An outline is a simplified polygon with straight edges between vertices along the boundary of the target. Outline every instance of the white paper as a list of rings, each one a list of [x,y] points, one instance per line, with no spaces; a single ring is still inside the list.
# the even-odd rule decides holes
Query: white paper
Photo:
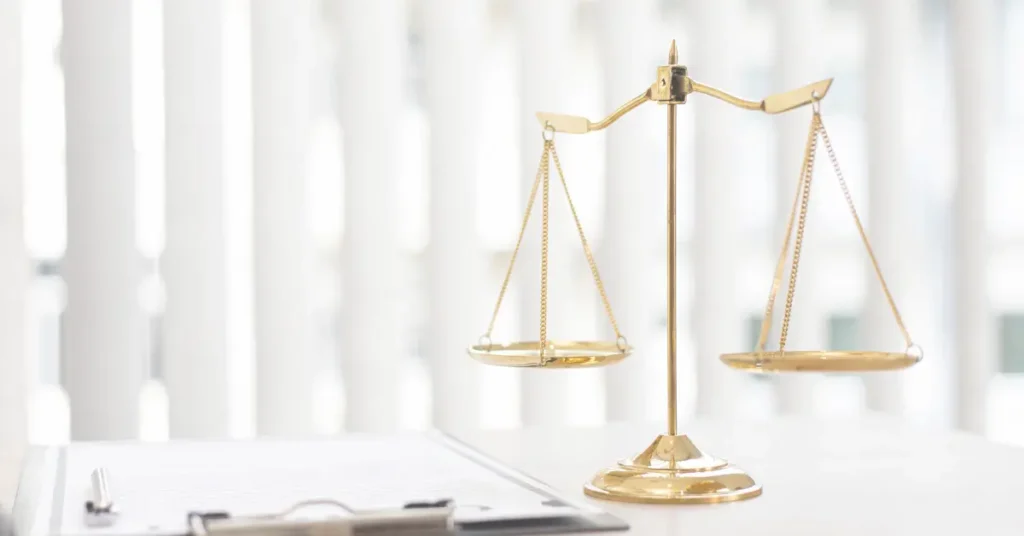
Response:
[[[579,513],[580,505],[564,503],[545,490],[526,485],[461,446],[424,435],[411,434],[390,436],[351,436],[331,440],[73,444],[67,449],[65,490],[60,534],[185,534],[187,512],[228,511],[233,517],[283,512],[301,500],[328,499],[339,501],[356,510],[399,508],[408,501],[455,500],[457,521],[538,517]],[[84,524],[84,503],[91,498],[91,472],[100,466],[107,470],[111,497],[120,515],[112,527],[90,528]]]

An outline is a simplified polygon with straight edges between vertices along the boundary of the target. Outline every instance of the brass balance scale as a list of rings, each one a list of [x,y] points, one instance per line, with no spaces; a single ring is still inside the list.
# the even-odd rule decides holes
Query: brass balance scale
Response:
[[[554,144],[555,133],[582,134],[603,129],[648,100],[667,106],[667,221],[668,243],[667,327],[668,341],[667,369],[668,429],[641,452],[597,473],[583,488],[591,497],[624,502],[674,504],[702,504],[742,500],[760,496],[762,489],[745,471],[699,450],[687,435],[677,433],[676,323],[676,109],[692,93],[705,94],[746,110],[778,115],[810,104],[812,113],[795,199],[792,205],[757,344],[754,352],[722,354],[720,360],[731,368],[754,372],[846,372],[889,371],[910,367],[923,359],[921,348],[913,343],[895,304],[856,211],[821,116],[820,104],[833,82],[829,79],[758,101],[747,101],[697,82],[688,76],[687,67],[677,64],[677,49],[673,40],[667,65],[658,67],[656,82],[602,121],[593,122],[583,117],[537,112],[544,140],[540,164],[529,195],[519,236],[488,327],[478,343],[468,349],[470,356],[484,364],[513,367],[564,368],[599,367],[616,363],[628,357],[633,350],[619,330],[595,262],[567,186]],[[861,351],[787,350],[786,345],[802,247],[818,139],[823,142],[857,229],[906,344],[904,352]],[[547,338],[548,226],[551,160],[555,165],[560,183],[568,201],[591,272],[616,337],[615,341],[555,341]],[[541,284],[539,340],[496,344],[491,336],[539,190],[542,196]],[[792,241],[793,245],[785,307],[777,350],[766,350],[775,302],[782,283]]]

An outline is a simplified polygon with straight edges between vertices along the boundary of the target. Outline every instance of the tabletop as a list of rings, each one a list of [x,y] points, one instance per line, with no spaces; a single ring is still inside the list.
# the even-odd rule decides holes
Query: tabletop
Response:
[[[681,428],[706,453],[724,458],[747,471],[764,489],[762,496],[745,501],[712,505],[674,506],[624,504],[585,498],[581,485],[602,468],[643,449],[661,430],[654,424],[614,424],[591,428],[529,428],[521,430],[468,432],[454,435],[484,452],[568,494],[595,505],[626,520],[632,527],[630,534],[657,535],[865,535],[1024,534],[1024,449],[996,444],[968,434],[920,429],[891,417],[871,416],[854,420],[812,420],[805,418],[783,418],[757,422],[694,421]]]
[[[0,512],[6,511],[13,503],[21,467],[21,463],[24,452],[22,449],[15,450],[0,448]]]
[[[623,504],[587,498],[581,485],[599,470],[646,447],[661,430],[656,424],[611,424],[593,428],[537,427],[518,430],[476,431],[452,434],[470,445],[575,498],[594,505],[627,521],[631,526],[630,534],[655,535],[864,535],[878,536],[915,534],[942,535],[1024,535],[1024,448],[999,445],[968,434],[921,429],[892,417],[871,416],[850,420],[817,420],[801,417],[745,422],[697,420],[680,427],[704,452],[726,459],[747,471],[765,489],[762,496],[742,502],[711,505],[672,506]],[[8,482],[1,482],[0,505],[9,506],[17,470],[16,456],[0,456],[0,476],[6,475]]]

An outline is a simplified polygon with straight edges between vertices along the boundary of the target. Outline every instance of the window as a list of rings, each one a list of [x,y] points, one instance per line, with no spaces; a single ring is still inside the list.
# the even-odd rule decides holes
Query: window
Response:
[[[1024,312],[1001,314],[999,318],[1000,366],[1000,371],[1005,374],[1011,374],[1024,373]]]
[[[746,330],[746,351],[753,351],[756,347],[760,335],[761,325],[763,318],[763,314],[755,314],[749,316],[746,321],[745,332]],[[750,376],[756,381],[771,381],[772,376],[767,374],[754,374]]]
[[[833,350],[848,351],[857,350],[859,345],[859,317],[849,314],[834,314],[829,316],[828,325],[828,348]]]

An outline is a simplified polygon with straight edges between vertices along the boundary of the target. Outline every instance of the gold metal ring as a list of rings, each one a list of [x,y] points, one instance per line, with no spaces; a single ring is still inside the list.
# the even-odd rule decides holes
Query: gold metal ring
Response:
[[[488,365],[515,367],[555,368],[586,368],[610,365],[625,359],[633,350],[627,345],[624,349],[618,348],[619,341],[550,341],[542,354],[539,341],[522,341],[471,346],[468,350],[469,355],[474,359]]]
[[[477,340],[477,346],[488,349],[489,351],[493,344],[491,337],[488,335],[483,335]]]
[[[911,343],[904,352],[909,357],[916,360],[916,362],[920,362],[924,356],[924,351],[920,346],[915,343]]]
[[[542,137],[544,141],[553,141],[556,132],[554,126],[550,122],[546,122],[544,128],[542,132]]]
[[[820,109],[821,97],[816,90],[813,90],[810,97],[811,101],[811,105],[813,113],[820,116]]]
[[[621,351],[625,351],[629,348],[627,339],[623,335],[619,335],[616,340],[616,347]]]

